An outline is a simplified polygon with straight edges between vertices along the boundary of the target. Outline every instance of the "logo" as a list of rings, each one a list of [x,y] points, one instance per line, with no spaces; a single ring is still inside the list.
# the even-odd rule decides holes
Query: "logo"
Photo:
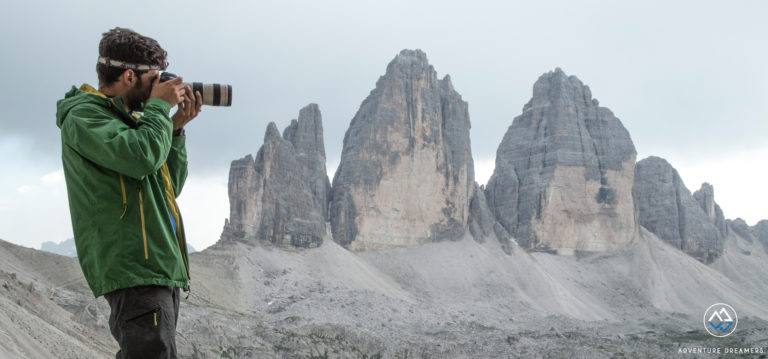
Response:
[[[722,303],[718,303],[711,306],[706,310],[703,318],[705,327],[708,333],[716,337],[727,337],[735,331],[738,321],[737,315],[734,309],[730,305]]]

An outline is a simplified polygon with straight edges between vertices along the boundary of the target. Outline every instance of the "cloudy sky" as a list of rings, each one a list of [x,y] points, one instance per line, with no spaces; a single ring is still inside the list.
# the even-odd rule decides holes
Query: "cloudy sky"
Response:
[[[62,171],[59,132],[55,124],[55,103],[72,85],[96,84],[95,63],[101,34],[114,26],[128,27],[158,40],[169,53],[170,70],[190,81],[230,83],[234,89],[233,108],[207,108],[187,127],[190,176],[180,200],[191,244],[201,250],[216,241],[229,211],[226,185],[230,161],[259,150],[268,121],[283,129],[305,104],[318,103],[323,115],[329,174],[338,166],[344,133],[357,109],[396,54],[403,49],[423,49],[440,77],[450,73],[455,88],[469,104],[472,147],[479,182],[484,183],[492,173],[496,149],[508,127],[530,97],[533,83],[543,73],[558,67],[589,85],[594,96],[620,118],[634,140],[639,159],[652,155],[666,158],[679,171],[689,189],[696,191],[704,180],[715,185],[716,198],[728,218],[742,217],[751,225],[768,216],[768,169],[768,50],[766,46],[768,2],[759,0],[709,1],[534,1],[250,1],[246,2],[134,1],[119,7],[108,1],[2,2],[0,14],[0,238],[37,249],[43,241],[60,241],[72,236]]]

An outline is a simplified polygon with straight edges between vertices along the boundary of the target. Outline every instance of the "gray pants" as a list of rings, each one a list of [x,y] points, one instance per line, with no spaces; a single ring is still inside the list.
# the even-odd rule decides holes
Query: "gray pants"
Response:
[[[121,349],[116,355],[116,359],[151,358],[177,358],[175,341],[176,325],[178,320],[179,298],[179,288],[158,286],[140,286],[117,290],[104,295],[112,309],[109,322],[112,335],[117,341]]]

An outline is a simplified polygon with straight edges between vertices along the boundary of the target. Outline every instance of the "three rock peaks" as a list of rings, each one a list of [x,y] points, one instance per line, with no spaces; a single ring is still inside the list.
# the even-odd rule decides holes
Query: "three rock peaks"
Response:
[[[318,246],[328,237],[351,250],[379,250],[446,240],[459,240],[467,234],[480,242],[494,236],[507,252],[516,248],[565,254],[619,250],[642,238],[641,225],[670,244],[708,264],[720,255],[730,227],[740,227],[738,222],[726,222],[708,183],[691,196],[675,170],[665,160],[653,157],[636,163],[636,150],[627,130],[608,108],[600,107],[589,88],[574,76],[567,76],[560,68],[542,75],[534,84],[532,97],[513,121],[498,148],[494,172],[486,187],[476,185],[469,133],[471,126],[467,104],[454,89],[449,76],[440,79],[422,51],[403,50],[389,65],[355,115],[345,135],[340,162],[331,185],[326,173],[322,123],[318,105],[305,106],[281,135],[274,123],[269,123],[262,146],[254,160],[250,155],[232,162],[229,181],[230,215],[222,234],[222,240],[268,241],[277,245],[308,248]],[[765,231],[744,227],[754,237]]]

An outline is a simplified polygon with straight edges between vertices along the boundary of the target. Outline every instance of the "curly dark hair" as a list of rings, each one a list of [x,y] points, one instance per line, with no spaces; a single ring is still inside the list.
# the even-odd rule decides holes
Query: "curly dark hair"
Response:
[[[163,70],[167,68],[168,64],[166,60],[167,56],[167,52],[162,48],[156,40],[137,33],[131,29],[116,27],[103,34],[103,36],[99,44],[99,55],[114,60],[137,64],[155,65],[160,66]],[[119,76],[128,70],[98,63],[96,67],[99,83],[106,84],[110,84],[118,80]],[[147,71],[132,70],[139,76]]]

